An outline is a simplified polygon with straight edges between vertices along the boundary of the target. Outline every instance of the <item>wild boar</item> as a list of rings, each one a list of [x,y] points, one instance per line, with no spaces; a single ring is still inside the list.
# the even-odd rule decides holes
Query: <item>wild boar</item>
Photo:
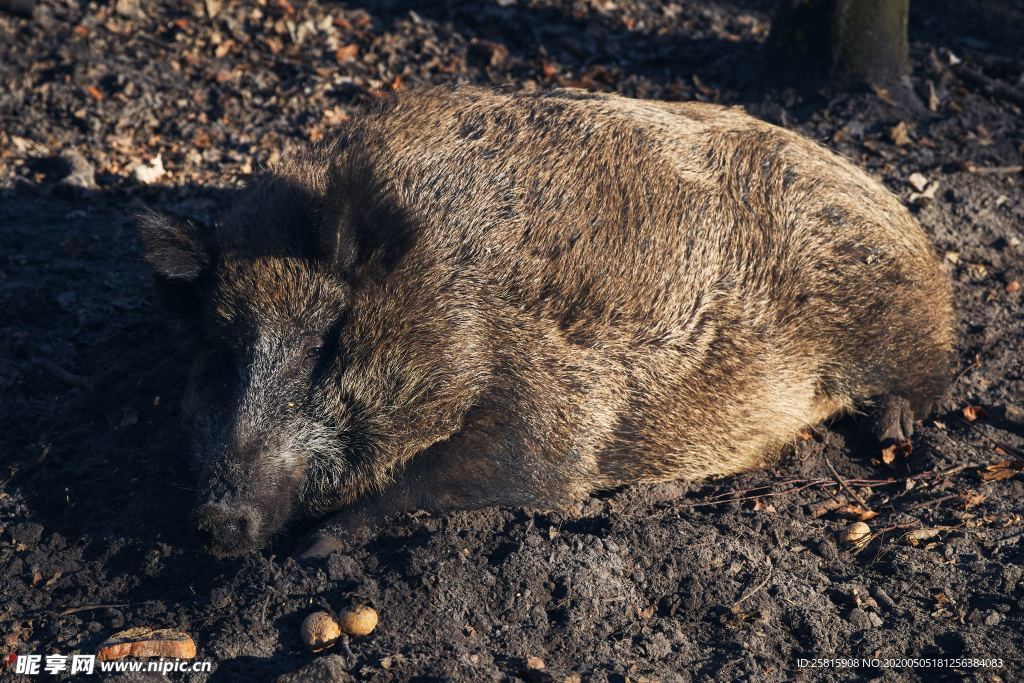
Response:
[[[597,490],[632,483],[722,475],[768,464],[800,431],[839,413],[876,405],[878,438],[903,440],[947,384],[953,322],[949,284],[923,230],[892,194],[851,163],[799,135],[757,120],[737,109],[705,104],[644,101],[572,90],[508,95],[468,86],[410,91],[366,111],[336,133],[257,180],[212,231],[150,211],[139,220],[144,254],[162,286],[190,306],[204,332],[183,404],[203,482],[196,522],[214,552],[225,556],[260,547],[290,520],[340,511],[335,527],[356,528],[400,511],[498,505],[558,507]]]

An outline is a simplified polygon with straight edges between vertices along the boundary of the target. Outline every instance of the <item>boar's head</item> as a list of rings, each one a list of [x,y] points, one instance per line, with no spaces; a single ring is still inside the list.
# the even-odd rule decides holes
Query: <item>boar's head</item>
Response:
[[[182,407],[200,472],[200,496],[194,522],[212,553],[233,556],[259,547],[294,517],[321,515],[385,487],[413,455],[456,432],[475,398],[484,366],[483,326],[466,278],[455,278],[429,249],[417,245],[409,214],[390,199],[386,188],[349,164],[329,170],[302,168],[260,180],[213,229],[206,230],[153,211],[140,216],[140,237],[159,289],[197,321],[201,336]]]

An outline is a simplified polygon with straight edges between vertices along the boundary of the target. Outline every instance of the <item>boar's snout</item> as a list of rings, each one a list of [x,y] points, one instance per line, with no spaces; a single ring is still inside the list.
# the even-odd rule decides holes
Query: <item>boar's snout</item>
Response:
[[[211,553],[222,557],[242,554],[260,546],[260,515],[256,508],[248,504],[229,504],[220,502],[202,504],[195,512],[195,525],[206,546]]]

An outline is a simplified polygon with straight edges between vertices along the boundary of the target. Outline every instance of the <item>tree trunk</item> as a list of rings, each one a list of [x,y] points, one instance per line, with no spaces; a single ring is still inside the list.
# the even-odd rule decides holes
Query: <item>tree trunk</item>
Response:
[[[829,86],[836,89],[843,89],[865,84],[882,85],[904,84],[910,70],[909,65],[907,30],[909,0],[781,0],[772,24],[766,47],[767,62],[772,76],[791,84],[809,87]]]

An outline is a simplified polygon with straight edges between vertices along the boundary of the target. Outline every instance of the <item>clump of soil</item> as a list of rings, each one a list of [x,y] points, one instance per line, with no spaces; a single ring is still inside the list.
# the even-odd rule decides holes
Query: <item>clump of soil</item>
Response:
[[[971,677],[1019,678],[1024,672],[1024,479],[1020,449],[1024,436],[1024,280],[1023,117],[1024,13],[1013,5],[913,2],[910,31],[919,110],[902,109],[882,90],[828,97],[767,88],[757,65],[773,2],[749,0],[676,4],[539,0],[485,4],[377,2],[358,8],[325,2],[181,3],[119,1],[109,4],[41,2],[34,20],[0,15],[0,118],[0,418],[5,454],[0,472],[0,653],[94,652],[108,636],[135,625],[186,631],[219,680],[311,679],[561,680],[574,672],[593,680],[724,678],[791,679],[803,658],[997,658],[1002,668],[951,667]],[[175,411],[191,343],[186,330],[155,304],[129,214],[144,202],[207,222],[230,200],[240,178],[351,116],[359,104],[412,84],[455,80],[533,87],[572,85],[645,97],[740,103],[762,118],[797,129],[850,157],[906,200],[931,235],[954,281],[960,321],[957,379],[938,412],[918,427],[911,449],[881,453],[862,437],[856,418],[807,433],[775,468],[700,484],[629,488],[585,500],[573,514],[503,509],[403,517],[371,539],[307,565],[289,559],[303,530],[298,528],[263,553],[224,562],[205,556],[188,527],[194,486]],[[309,654],[299,627],[308,613],[358,604],[376,608],[380,623],[369,637],[344,637],[322,656]],[[863,513],[857,498],[875,513],[866,544],[838,542],[836,534]]]

